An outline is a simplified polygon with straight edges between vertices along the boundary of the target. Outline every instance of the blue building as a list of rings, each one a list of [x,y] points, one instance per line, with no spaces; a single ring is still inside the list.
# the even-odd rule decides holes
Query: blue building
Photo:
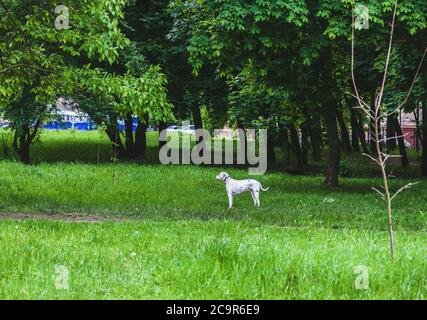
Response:
[[[90,119],[89,115],[83,112],[78,108],[78,104],[71,100],[67,100],[63,98],[59,98],[57,101],[56,108],[52,110],[54,115],[56,119],[48,122],[43,125],[43,128],[50,130],[62,130],[75,129],[81,131],[85,131],[96,130],[98,125]],[[125,124],[123,119],[120,119],[117,124],[120,131],[125,131]],[[133,117],[132,120],[133,128],[134,133],[138,125],[138,117]],[[147,131],[151,131],[154,129],[150,127]],[[52,106],[49,107],[52,109]]]
[[[42,126],[48,130],[60,130],[75,129],[81,131],[87,131],[97,129],[95,124],[86,113],[81,112],[77,110],[71,110],[67,108],[58,107],[58,109],[55,113],[57,117],[57,120],[48,122]]]

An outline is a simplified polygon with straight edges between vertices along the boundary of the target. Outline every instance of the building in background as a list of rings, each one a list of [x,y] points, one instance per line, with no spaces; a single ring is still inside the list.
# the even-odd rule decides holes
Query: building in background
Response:
[[[78,106],[75,102],[71,100],[67,100],[63,98],[59,98],[57,101],[56,108],[52,109],[56,119],[48,122],[43,125],[44,128],[48,130],[73,129],[85,131],[96,129],[96,126],[87,114],[81,111]]]
[[[42,128],[49,130],[62,130],[73,129],[81,131],[88,131],[97,129],[96,123],[91,120],[88,114],[85,113],[79,109],[79,105],[72,100],[67,100],[63,98],[58,98],[55,109],[51,107],[54,119],[44,124]],[[120,131],[124,131],[125,127],[124,120],[119,118],[117,126]],[[132,118],[133,131],[135,132],[138,125],[138,120],[137,116]],[[147,131],[153,131],[153,129],[150,125]]]
[[[418,135],[417,130],[418,130],[417,125],[417,118],[420,119],[422,118],[422,110],[419,110],[416,116],[415,112],[407,113],[401,112],[399,116],[399,122],[401,126],[402,132],[404,136],[405,146],[409,148],[417,149],[421,148],[421,142]],[[384,121],[381,126],[382,135],[383,139],[387,138],[387,126]],[[396,139],[396,145],[397,143],[397,137]]]

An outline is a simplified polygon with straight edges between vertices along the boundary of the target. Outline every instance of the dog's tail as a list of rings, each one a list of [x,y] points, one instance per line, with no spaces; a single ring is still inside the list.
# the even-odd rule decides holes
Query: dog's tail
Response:
[[[261,184],[260,186],[261,190],[263,191],[267,191],[271,188],[270,187],[266,187],[268,188],[264,189]]]

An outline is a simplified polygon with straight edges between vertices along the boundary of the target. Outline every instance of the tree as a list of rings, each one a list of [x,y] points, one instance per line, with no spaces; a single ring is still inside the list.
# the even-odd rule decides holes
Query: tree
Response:
[[[356,81],[354,72],[355,42],[355,20],[354,9],[352,6],[352,11],[351,62],[351,72],[354,91],[359,105],[358,107],[362,110],[373,120],[374,126],[373,138],[376,150],[375,157],[369,156],[380,168],[383,180],[383,191],[373,188],[385,202],[387,208],[388,230],[391,257],[394,258],[395,248],[395,242],[393,232],[392,209],[392,202],[398,194],[405,190],[410,188],[416,184],[410,183],[398,190],[393,195],[390,190],[387,171],[386,172],[387,161],[393,156],[382,151],[381,146],[382,141],[380,124],[383,119],[388,117],[401,110],[404,105],[408,101],[427,52],[427,48],[425,48],[419,65],[406,97],[402,102],[398,104],[390,111],[384,108],[383,101],[386,84],[391,61],[392,50],[396,21],[396,15],[399,1],[395,0],[391,23],[390,37],[388,43],[387,53],[385,58],[383,78],[379,89],[376,95],[372,106],[369,106],[360,96]]]
[[[150,113],[155,117],[168,118],[171,114],[171,106],[166,100],[165,88],[166,80],[157,67],[149,68],[145,74],[132,74],[134,70],[130,68],[122,73],[107,72],[101,68],[113,64],[130,42],[121,31],[119,21],[124,18],[123,9],[127,1],[122,0],[104,1],[89,0],[84,2],[75,0],[65,1],[71,20],[69,28],[55,28],[55,20],[65,18],[52,15],[52,11],[56,6],[56,1],[28,1],[0,0],[0,32],[2,36],[0,42],[0,109],[5,117],[11,121],[11,126],[15,131],[15,147],[24,162],[29,162],[29,148],[41,125],[46,119],[47,112],[40,113],[49,103],[54,109],[57,97],[65,95],[75,95],[79,97],[89,92],[95,100],[111,99],[105,102],[110,105],[118,116],[124,116],[131,112],[138,114],[141,118]],[[117,139],[118,134],[109,133],[110,138]],[[110,121],[109,130],[116,130]],[[17,103],[24,113],[17,111]],[[157,112],[164,112],[161,116]],[[91,104],[94,107],[100,104]]]
[[[13,147],[15,151],[19,156],[23,163],[29,164],[30,160],[30,145],[37,136],[43,120],[49,116],[49,110],[48,106],[35,102],[34,95],[29,87],[27,86],[23,88],[22,93],[18,96],[13,98],[4,110],[4,118],[11,120],[10,127],[14,132],[13,141]]]
[[[248,68],[256,74],[257,82],[263,82],[265,86],[276,92],[282,90],[281,96],[287,98],[281,102],[288,105],[290,111],[287,118],[296,118],[298,114],[291,114],[295,102],[302,105],[298,108],[299,113],[306,101],[297,101],[297,97],[305,97],[302,93],[307,86],[304,80],[310,80],[302,75],[304,71],[304,64],[309,64],[311,52],[300,48],[303,44],[299,36],[302,26],[308,22],[309,7],[302,1],[294,1],[290,3],[279,1],[273,1],[266,3],[261,3],[257,1],[235,1],[231,2],[201,1],[193,2],[173,1],[171,6],[176,20],[175,25],[179,28],[190,28],[192,32],[187,32],[190,61],[196,73],[200,70],[207,61],[216,65],[221,71],[221,75],[226,78],[239,80],[243,71]],[[242,113],[238,113],[234,116],[248,125],[252,125],[252,120],[266,113],[274,118],[284,110],[275,110],[275,106],[263,104],[263,97],[256,108],[252,108],[252,113],[244,112],[246,119],[241,119]],[[271,139],[282,137],[283,128],[270,127]],[[312,135],[316,144],[316,159],[320,159],[320,139]],[[305,163],[303,151],[298,158],[300,163]],[[306,134],[306,125],[314,123],[308,120],[301,133]],[[295,147],[297,141],[294,130],[293,138]]]
[[[94,119],[107,127],[107,133],[114,149],[119,155],[129,158],[137,158],[144,159],[146,145],[145,132],[138,132],[138,126],[140,131],[141,129],[140,125],[147,125],[147,119],[151,119],[154,122],[166,122],[174,119],[172,112],[172,106],[168,101],[165,88],[167,81],[165,77],[160,71],[159,66],[151,66],[143,73],[139,77],[135,77],[128,73],[121,75],[112,74],[100,69],[87,68],[83,69],[75,69],[71,68],[67,79],[72,87],[70,90],[74,96],[80,92],[83,92],[83,97],[92,97],[92,104],[87,105],[96,107],[92,112],[89,108],[84,108],[89,114],[93,114]],[[139,122],[135,136],[134,137],[131,127],[131,132],[125,132],[125,142],[123,143],[120,133],[117,130],[117,119],[121,118],[127,121],[132,121],[132,116],[138,116]],[[99,111],[99,105],[93,103],[95,101],[102,101],[103,105],[109,112],[98,115],[94,112]],[[86,102],[82,98],[80,103]]]
[[[226,82],[219,78],[213,65],[206,64],[197,76],[192,73],[192,68],[188,61],[187,42],[186,36],[187,28],[177,30],[174,25],[173,13],[169,9],[169,1],[145,0],[139,0],[132,3],[126,8],[125,33],[133,41],[140,52],[146,59],[148,64],[160,65],[168,80],[168,99],[175,105],[174,112],[176,117],[183,120],[192,118],[196,129],[204,128],[202,111],[205,110],[217,125],[223,125],[226,112]]]
[[[74,26],[68,29],[61,29],[55,28],[55,21],[56,17],[52,15],[52,10],[56,8],[55,1],[28,1],[0,0],[0,11],[0,109],[6,119],[10,121],[15,133],[14,145],[23,162],[29,162],[29,147],[36,136],[47,113],[45,107],[49,104],[54,106],[58,95],[64,90],[61,88],[63,75],[68,57],[86,55],[89,59],[95,57],[99,60],[113,62],[117,55],[117,50],[125,45],[127,41],[118,28],[118,18],[122,16],[121,9],[124,1],[119,0],[111,1],[68,1],[67,4],[73,17]]]

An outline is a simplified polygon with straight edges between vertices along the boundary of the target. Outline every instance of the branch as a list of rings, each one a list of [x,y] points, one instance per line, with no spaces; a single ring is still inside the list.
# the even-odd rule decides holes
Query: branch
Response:
[[[397,0],[395,0],[395,2],[391,26],[390,37],[387,55],[386,60],[384,73],[381,88],[379,93],[377,102],[375,106],[375,111],[377,115],[382,102],[382,100],[384,91],[387,77],[390,60],[394,31],[396,14],[397,8]]]
[[[406,185],[401,188],[392,196],[390,200],[392,201],[396,196],[402,192],[402,191],[407,190],[413,187],[414,186],[419,184],[421,182],[416,182],[414,183],[410,183]]]
[[[374,116],[372,116],[371,112],[369,110],[363,109],[365,108],[358,106],[360,107],[355,106],[357,107],[354,107],[354,109],[361,109],[365,114],[366,115],[372,120],[374,121],[376,120]]]
[[[381,139],[384,141],[389,141],[395,139],[403,138],[407,136],[410,133],[405,133],[405,134],[397,136],[394,136]]]
[[[422,66],[424,60],[427,52],[427,48],[425,48],[424,53],[422,57],[417,70],[414,77],[407,95],[403,102],[398,106],[397,110],[398,110],[404,106],[407,102],[411,94],[417,78]]]
[[[382,153],[382,154],[384,158],[384,159],[395,158],[401,158],[404,156],[398,155],[394,155],[386,154]]]
[[[372,114],[370,110],[370,106],[366,103],[359,97],[351,93],[350,94],[350,95],[357,99],[359,103],[359,106],[352,107],[355,109],[361,109],[370,119],[374,121],[376,120]],[[364,104],[365,106],[365,107],[363,106]]]
[[[31,134],[29,134],[27,141],[27,143],[31,143],[33,141],[37,134],[37,132],[41,124],[41,120],[39,119],[38,118],[34,126],[33,131]]]
[[[395,108],[394,110],[389,112],[385,113],[384,117],[388,117],[393,115],[400,110],[398,109],[400,108]]]
[[[377,189],[373,187],[371,187],[372,189],[378,193],[383,200],[385,200],[385,196],[382,192]]]
[[[363,105],[369,109],[370,109],[370,106],[360,98],[360,95],[358,99],[358,96],[351,93],[350,94],[350,95],[359,100],[360,100],[360,101]]]
[[[384,165],[387,161],[391,156],[392,155],[382,153],[383,159],[383,160]]]
[[[11,17],[12,13],[10,11],[6,6],[2,0],[0,0],[0,4],[7,13],[9,13],[9,19],[14,25],[18,30],[19,28],[19,22],[17,22]]]
[[[388,159],[393,158],[400,158],[404,157],[400,155],[395,155],[387,154],[382,152],[381,154],[383,158],[383,160],[384,166],[388,160]]]
[[[358,88],[356,83],[354,71],[354,64],[355,50],[354,46],[355,42],[355,21],[354,6],[354,2],[352,2],[352,25],[351,46],[351,75],[353,87],[355,92],[356,96],[355,96],[359,104],[359,108],[363,110],[366,114],[367,112],[363,106],[363,102],[360,97]],[[368,114],[371,116],[369,112]]]
[[[0,69],[0,74],[5,73],[13,69],[23,67],[31,68],[37,70],[44,72],[48,72],[49,71],[38,66],[31,64],[16,64],[5,68],[1,70]]]
[[[370,106],[359,97],[361,96],[357,96],[351,93],[350,94],[350,95],[357,99],[358,103],[359,101],[359,106],[353,107],[355,109],[360,109],[374,121],[375,121],[375,119],[371,113],[370,108]]]
[[[365,153],[361,154],[369,158],[373,161],[377,163],[379,165],[383,165],[378,161],[379,160],[375,158],[368,154]]]

